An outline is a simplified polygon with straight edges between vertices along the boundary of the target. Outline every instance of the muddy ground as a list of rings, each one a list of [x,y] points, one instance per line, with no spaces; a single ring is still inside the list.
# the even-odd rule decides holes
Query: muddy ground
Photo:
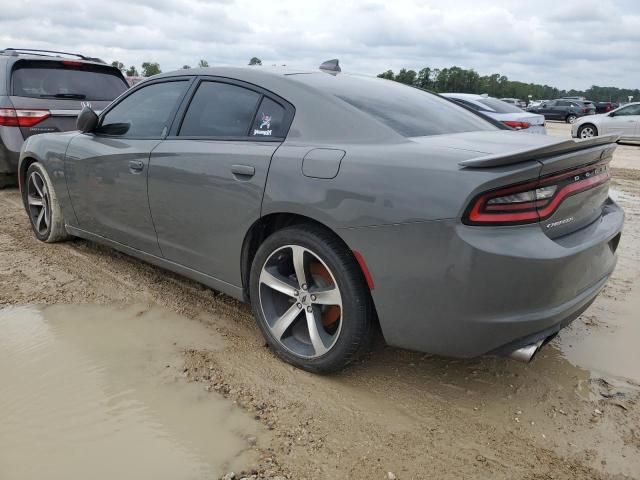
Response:
[[[39,243],[32,234],[16,190],[0,190],[0,306],[62,304],[139,304],[168,309],[188,318],[195,329],[204,326],[223,341],[214,348],[186,348],[181,374],[208,392],[212,403],[221,395],[231,399],[272,432],[269,445],[255,445],[258,460],[244,467],[248,471],[297,479],[422,479],[426,478],[557,479],[640,478],[640,365],[636,349],[640,334],[640,147],[626,145],[614,162],[614,195],[627,211],[627,222],[619,249],[619,264],[611,281],[592,307],[540,353],[530,365],[499,358],[453,360],[391,348],[378,341],[369,355],[339,375],[324,377],[301,372],[279,361],[267,349],[247,307],[217,292],[109,249],[79,240],[53,245]],[[552,124],[551,134],[567,136],[567,125]]]

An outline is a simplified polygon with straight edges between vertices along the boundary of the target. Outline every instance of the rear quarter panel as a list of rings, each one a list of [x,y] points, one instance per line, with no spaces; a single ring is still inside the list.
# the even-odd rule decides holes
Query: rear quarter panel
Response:
[[[306,177],[302,171],[302,160],[306,153],[317,146],[283,144],[273,155],[264,197],[262,214],[288,212],[308,216],[334,229],[343,228],[430,221],[460,217],[478,187],[504,184],[506,176],[511,183],[538,177],[539,162],[527,162],[506,168],[482,169],[464,169],[458,165],[459,161],[484,155],[484,152],[446,147],[438,143],[456,143],[455,134],[450,139],[428,140],[428,145],[412,141],[394,144],[372,145],[331,145],[346,152],[337,176],[331,180]],[[503,132],[517,142],[518,132]]]
[[[23,144],[18,165],[21,182],[24,178],[29,164],[35,160],[43,165],[46,169],[52,182],[62,209],[65,222],[72,225],[77,225],[77,220],[70,201],[66,181],[64,163],[67,148],[71,139],[80,133],[76,132],[68,132],[66,133],[42,134],[30,137]],[[24,189],[21,184],[21,190],[24,195]]]

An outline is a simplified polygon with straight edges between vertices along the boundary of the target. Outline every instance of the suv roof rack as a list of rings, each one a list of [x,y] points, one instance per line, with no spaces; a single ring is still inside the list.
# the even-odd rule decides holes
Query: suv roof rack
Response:
[[[99,63],[105,63],[102,59],[94,57],[89,57],[81,54],[68,52],[50,50],[40,49],[18,48],[4,48],[6,49],[0,50],[0,54],[13,56],[17,56],[22,53],[40,56],[58,56],[63,55],[74,56],[87,61],[91,61]]]

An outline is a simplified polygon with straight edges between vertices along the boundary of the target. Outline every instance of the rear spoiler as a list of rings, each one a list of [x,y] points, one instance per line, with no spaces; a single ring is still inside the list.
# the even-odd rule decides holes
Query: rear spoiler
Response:
[[[533,160],[537,160],[550,157],[609,144],[614,144],[613,149],[620,136],[617,135],[607,135],[581,140],[567,140],[538,148],[488,155],[462,161],[458,164],[463,167],[474,168],[484,168],[508,165]],[[610,149],[603,149],[603,157]]]

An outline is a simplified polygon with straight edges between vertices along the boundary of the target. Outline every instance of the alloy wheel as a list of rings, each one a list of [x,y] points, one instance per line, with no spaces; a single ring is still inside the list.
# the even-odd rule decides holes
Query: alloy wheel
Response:
[[[27,200],[29,213],[31,221],[36,231],[41,235],[46,235],[50,224],[50,200],[48,188],[42,176],[39,172],[35,171],[29,176],[27,188]]]
[[[286,245],[276,250],[268,257],[261,270],[259,285],[260,306],[269,331],[274,339],[293,354],[307,358],[317,358],[327,353],[335,344],[341,332],[343,314],[341,293],[333,274],[324,261],[309,249],[298,245]]]
[[[591,138],[595,136],[595,132],[593,127],[586,126],[581,129],[580,134],[580,138],[584,139],[589,138]]]

